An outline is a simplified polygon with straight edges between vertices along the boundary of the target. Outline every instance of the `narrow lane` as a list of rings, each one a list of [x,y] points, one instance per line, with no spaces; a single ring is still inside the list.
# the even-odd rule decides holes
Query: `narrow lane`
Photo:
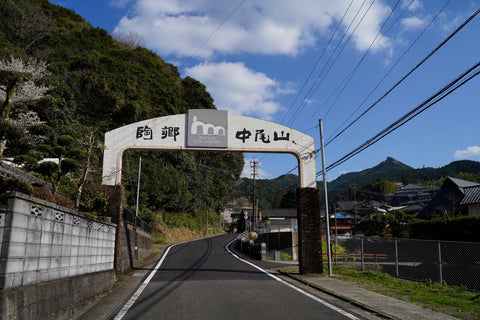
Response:
[[[331,309],[323,304],[274,279],[258,269],[237,259],[225,249],[226,244],[233,239],[236,235],[225,235],[181,244],[171,247],[159,269],[153,276],[148,284],[122,319],[350,319],[355,318]]]

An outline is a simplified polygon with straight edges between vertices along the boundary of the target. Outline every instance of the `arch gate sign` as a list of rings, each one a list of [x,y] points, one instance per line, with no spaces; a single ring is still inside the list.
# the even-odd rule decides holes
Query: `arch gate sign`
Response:
[[[122,156],[126,150],[204,151],[231,152],[272,153],[287,153],[292,154],[297,158],[299,166],[300,187],[297,191],[299,235],[299,257],[300,269],[306,273],[319,272],[322,268],[319,203],[318,191],[316,185],[315,146],[313,138],[298,131],[272,122],[249,117],[234,115],[222,110],[202,109],[190,109],[187,114],[174,115],[149,119],[127,125],[105,133],[105,146],[103,162],[103,172],[102,185],[107,186],[121,186]],[[311,242],[317,242],[320,236],[320,242],[319,247]],[[309,249],[305,252],[312,244],[315,248]],[[319,264],[315,266],[306,266],[311,264]],[[305,259],[313,261],[307,263]]]

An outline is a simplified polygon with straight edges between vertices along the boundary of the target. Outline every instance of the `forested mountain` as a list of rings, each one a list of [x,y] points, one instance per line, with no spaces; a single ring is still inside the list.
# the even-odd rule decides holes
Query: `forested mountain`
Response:
[[[258,204],[260,208],[281,208],[296,207],[295,191],[299,184],[299,179],[297,175],[291,174],[286,175],[283,175],[274,179],[256,179],[255,182],[256,196],[258,199]],[[236,198],[244,197],[253,199],[253,179],[245,178],[241,178],[235,186],[233,196]]]
[[[328,183],[329,202],[340,200],[351,200],[355,191],[355,200],[372,199],[382,200],[382,194],[395,193],[395,183],[402,183],[406,185],[410,183],[424,186],[429,188],[434,187],[439,188],[446,177],[450,176],[475,182],[480,182],[480,162],[467,160],[456,161],[439,168],[425,168],[415,169],[395,159],[389,157],[375,167],[356,172],[347,173]],[[271,208],[284,207],[292,202],[292,188],[298,188],[298,177],[294,175],[288,175],[269,180],[256,180],[256,186],[260,208]],[[242,178],[240,183],[235,186],[235,196],[251,196],[253,181],[247,178]],[[318,187],[323,191],[323,183],[318,182]],[[280,204],[284,197],[288,199],[286,203]]]
[[[1,0],[0,5],[0,101],[1,111],[0,138],[5,148],[0,149],[0,156],[11,158],[28,170],[53,183],[58,191],[73,201],[79,209],[86,211],[101,211],[106,199],[101,195],[100,186],[103,136],[105,132],[133,122],[156,117],[184,113],[190,108],[214,109],[213,100],[203,84],[189,77],[182,79],[176,67],[164,61],[156,54],[135,44],[115,39],[104,30],[92,26],[73,11],[54,5],[45,0]],[[194,214],[208,207],[217,211],[223,208],[231,193],[233,184],[240,174],[243,167],[242,154],[216,153],[131,152],[125,154],[123,178],[129,207],[134,205],[138,170],[138,158],[142,155],[142,180],[140,198],[141,209],[146,212],[161,210]],[[61,165],[51,162],[37,163],[44,158],[57,158]],[[21,93],[39,93],[27,99]]]

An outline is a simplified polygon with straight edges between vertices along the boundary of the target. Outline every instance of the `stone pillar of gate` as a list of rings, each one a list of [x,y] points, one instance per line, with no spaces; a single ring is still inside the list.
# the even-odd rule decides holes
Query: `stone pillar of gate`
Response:
[[[317,188],[297,188],[297,209],[299,257],[299,274],[319,273],[323,273],[322,243],[321,232],[320,201],[319,192]]]
[[[122,219],[124,206],[123,200],[124,198],[124,189],[122,185],[115,185],[111,186],[103,185],[103,189],[107,192],[109,196],[109,200],[107,206],[107,216],[111,217],[111,222],[117,224],[116,230],[115,247],[114,266],[115,274],[118,275],[121,273],[121,266],[120,262],[122,251],[121,246],[122,242],[123,218]]]

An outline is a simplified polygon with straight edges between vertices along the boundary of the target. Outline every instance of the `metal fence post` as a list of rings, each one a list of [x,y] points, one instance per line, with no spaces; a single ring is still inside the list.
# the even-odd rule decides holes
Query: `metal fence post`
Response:
[[[335,236],[335,265],[337,265],[337,260],[338,250],[337,252],[338,248],[338,245],[337,236]]]
[[[398,245],[398,239],[396,238],[394,238],[395,250],[395,274],[398,279],[399,276],[399,268]]]
[[[364,238],[365,237],[361,236],[361,271],[364,271]]]
[[[441,241],[438,241],[438,255],[439,273],[439,283],[442,284],[443,282],[442,262],[441,249]]]

